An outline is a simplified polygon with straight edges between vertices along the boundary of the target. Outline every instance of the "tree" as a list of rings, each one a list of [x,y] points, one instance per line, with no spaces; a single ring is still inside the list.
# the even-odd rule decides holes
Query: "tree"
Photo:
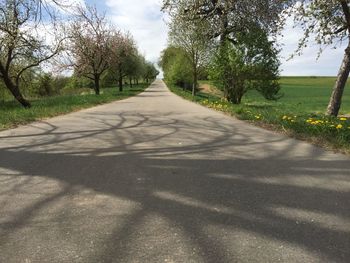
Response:
[[[143,76],[146,81],[146,83],[148,83],[156,78],[159,73],[159,72],[156,68],[153,63],[149,62],[146,62],[144,76]]]
[[[265,31],[269,32],[271,34],[277,33],[281,29],[280,26],[281,12],[291,5],[293,4],[285,0],[271,0],[267,1],[257,0],[242,0],[238,1],[226,0],[163,0],[163,5],[162,9],[167,12],[172,16],[182,10],[183,10],[182,15],[186,16],[188,20],[207,20],[208,26],[207,38],[215,38],[220,37],[222,43],[228,39],[234,42],[236,33],[249,32],[251,27],[255,28],[257,24]]]
[[[56,56],[61,50],[64,37],[59,31],[58,22],[59,21],[55,5],[59,4],[59,0],[51,4],[46,4],[46,1],[34,0],[5,0],[0,2],[0,77],[7,88],[18,102],[23,106],[27,108],[31,106],[30,102],[23,97],[21,90],[21,84],[23,75],[29,70]],[[43,33],[48,34],[50,30],[50,43],[46,43]],[[49,29],[47,25],[51,21]]]
[[[110,74],[112,74],[118,83],[119,91],[122,92],[123,90],[123,78],[127,76],[132,71],[133,61],[134,57],[137,56],[137,49],[135,43],[133,39],[130,34],[124,35],[120,33],[116,33],[118,34],[114,34],[111,40],[109,60]]]
[[[141,78],[145,71],[145,60],[143,56],[141,56],[136,50],[136,53],[129,56],[126,67],[126,72],[129,79],[129,84],[131,88],[133,80],[137,82],[136,83],[138,82],[139,78]]]
[[[343,94],[350,70],[350,15],[349,0],[301,0],[295,3],[297,1],[289,1],[296,5],[286,10],[286,14],[293,16],[296,24],[301,26],[305,33],[301,39],[296,53],[301,54],[302,49],[307,46],[310,39],[313,38],[320,46],[320,55],[324,47],[332,45],[336,47],[338,43],[346,42],[347,46],[344,55],[339,71],[327,109],[327,114],[331,116],[338,116],[341,104]]]
[[[98,13],[96,7],[89,6],[85,9],[81,7],[78,10],[78,14],[76,20],[71,24],[70,31],[70,47],[69,49],[73,59],[69,61],[69,66],[72,66],[77,75],[86,77],[94,82],[94,88],[96,95],[100,95],[100,81],[103,74],[108,68],[111,48],[112,32],[108,26],[105,16]],[[115,31],[117,35],[119,33]]]
[[[188,87],[192,83],[193,77],[191,73],[192,69],[191,65],[188,59],[184,50],[178,47],[170,46],[163,50],[160,58],[159,65],[162,69],[164,73],[164,78],[168,83],[174,84],[183,88],[184,89]]]
[[[45,73],[40,76],[39,75],[38,88],[38,92],[40,96],[51,96],[53,92],[53,79],[52,75],[48,73]]]
[[[235,103],[240,103],[242,95],[245,90],[242,79],[249,80],[251,85],[253,77],[248,74],[254,74],[258,66],[254,67],[255,70],[240,70],[238,65],[243,63],[243,59],[249,58],[243,54],[248,50],[250,54],[258,51],[265,52],[269,51],[273,56],[273,61],[277,60],[276,51],[272,41],[268,41],[268,36],[275,36],[280,29],[281,11],[284,10],[289,3],[283,0],[264,1],[258,0],[245,0],[237,1],[225,0],[221,1],[217,0],[192,0],[188,1],[182,0],[163,0],[163,10],[165,10],[173,17],[180,13],[188,22],[193,24],[206,22],[205,30],[199,32],[208,40],[213,39],[218,40],[218,53],[216,59],[219,75],[222,81],[224,91],[227,99]],[[275,63],[270,68],[269,76],[274,77],[263,82],[255,80],[255,87],[260,84],[260,90],[266,91],[270,88],[268,93],[279,90],[275,80],[275,76],[278,71],[275,67],[279,63]],[[268,58],[262,54],[255,54],[250,60],[249,64],[257,62],[257,58],[264,57],[267,62]],[[259,43],[252,44],[252,37],[248,36],[262,37],[263,44],[259,47]],[[261,49],[264,45],[265,49]]]
[[[243,96],[248,90],[256,90],[263,95],[266,99],[275,100],[281,97],[279,94],[280,86],[278,82],[279,67],[278,52],[273,46],[273,42],[269,41],[267,36],[262,30],[246,35],[236,36],[236,45],[227,40],[224,45],[219,46],[210,68],[210,72],[211,78],[216,80],[224,90],[224,95],[227,100],[235,104],[240,104]]]
[[[211,40],[207,38],[207,31],[208,25],[205,20],[188,20],[187,17],[182,15],[185,12],[179,7],[178,13],[174,14],[171,21],[170,26],[169,36],[170,44],[174,46],[179,47],[184,50],[187,58],[191,65],[192,79],[192,95],[194,96],[196,91],[198,88],[198,79],[199,71],[209,60],[209,56],[212,45]]]

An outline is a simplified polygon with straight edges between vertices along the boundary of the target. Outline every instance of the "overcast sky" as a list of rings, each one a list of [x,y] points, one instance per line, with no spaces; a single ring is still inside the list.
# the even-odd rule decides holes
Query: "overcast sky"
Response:
[[[166,47],[167,39],[167,27],[164,21],[164,16],[160,10],[161,4],[161,0],[87,0],[86,3],[96,5],[100,12],[106,12],[106,14],[113,22],[117,26],[121,29],[126,31],[130,31],[136,40],[140,51],[145,55],[147,59],[153,62],[157,62],[161,51]],[[339,68],[342,58],[344,48],[332,49],[326,49],[320,58],[316,60],[317,56],[318,46],[315,45],[304,50],[303,56],[294,58],[293,60],[285,61],[297,46],[298,39],[301,34],[300,30],[294,29],[290,26],[284,32],[285,37],[281,40],[284,44],[283,50],[281,54],[282,58],[282,71],[281,75],[296,76],[296,75],[317,76],[335,76]],[[84,1],[82,0],[70,0],[73,1]]]

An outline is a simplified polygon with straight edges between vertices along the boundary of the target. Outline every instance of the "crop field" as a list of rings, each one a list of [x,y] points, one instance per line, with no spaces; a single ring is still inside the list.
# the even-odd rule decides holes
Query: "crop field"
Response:
[[[248,92],[242,103],[260,106],[272,107],[286,112],[297,113],[324,113],[326,110],[335,80],[335,77],[282,77],[280,81],[281,87],[282,98],[276,102],[272,101],[273,102],[266,101],[265,99],[255,92]],[[345,89],[341,111],[341,114],[350,114],[350,87],[349,83]]]

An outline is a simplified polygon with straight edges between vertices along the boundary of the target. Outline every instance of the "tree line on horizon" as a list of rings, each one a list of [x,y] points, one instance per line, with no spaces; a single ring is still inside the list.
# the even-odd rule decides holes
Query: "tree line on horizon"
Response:
[[[24,107],[31,108],[31,103],[23,94],[31,96],[50,96],[65,88],[72,89],[76,87],[89,87],[93,89],[96,95],[99,95],[101,86],[116,85],[119,91],[123,91],[123,86],[126,82],[130,85],[135,84],[142,78],[147,83],[159,74],[153,63],[146,61],[145,57],[140,53],[133,38],[130,33],[124,33],[113,24],[93,6],[74,6],[66,5],[64,0],[57,0],[50,2],[43,0],[1,0],[0,5],[0,98],[10,94]],[[71,76],[67,76],[63,72],[73,72]]]
[[[267,99],[276,100],[280,98],[279,71],[280,63],[279,59],[280,45],[277,40],[281,33],[288,18],[293,18],[295,25],[301,27],[304,33],[293,55],[302,55],[303,49],[312,42],[316,42],[320,47],[319,55],[322,55],[322,51],[329,46],[337,48],[341,42],[347,44],[336,82],[333,88],[326,114],[330,116],[338,116],[344,90],[350,70],[350,0],[275,0],[271,1],[251,0],[232,1],[228,0],[164,0],[162,9],[170,17],[168,47],[162,52],[159,64],[163,70],[165,80],[184,88],[191,88],[193,96],[198,89],[198,79],[211,79],[223,90],[225,99],[235,104],[240,104],[243,96],[250,90],[256,90]]]

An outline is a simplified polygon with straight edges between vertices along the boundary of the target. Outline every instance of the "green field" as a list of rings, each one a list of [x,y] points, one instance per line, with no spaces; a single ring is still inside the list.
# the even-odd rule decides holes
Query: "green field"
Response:
[[[71,95],[51,97],[33,100],[31,100],[32,106],[30,109],[25,109],[16,102],[14,101],[10,101],[0,102],[0,130],[10,128],[22,124],[30,123],[30,122],[59,115],[64,114],[93,106],[118,100],[133,96],[143,91],[149,84],[140,84],[131,88],[125,87],[123,92],[119,92],[116,87],[103,89],[101,91],[101,95],[98,96],[93,94],[79,95]]]
[[[289,111],[303,113],[325,113],[335,81],[335,77],[284,77],[280,79],[281,87],[281,92],[285,95],[276,103],[279,108]],[[345,90],[341,111],[341,114],[350,114],[350,85],[348,84]],[[246,102],[253,101],[265,101],[261,96],[252,92],[246,96]],[[274,105],[274,103],[270,103],[270,105]]]
[[[259,107],[274,108],[287,113],[315,113],[319,114],[325,112],[327,107],[334,83],[335,83],[336,77],[282,77],[280,81],[281,87],[282,98],[276,102],[265,100],[261,95],[254,91],[249,91],[243,99],[243,104]],[[341,111],[341,114],[350,114],[350,84],[348,84],[345,90]]]

